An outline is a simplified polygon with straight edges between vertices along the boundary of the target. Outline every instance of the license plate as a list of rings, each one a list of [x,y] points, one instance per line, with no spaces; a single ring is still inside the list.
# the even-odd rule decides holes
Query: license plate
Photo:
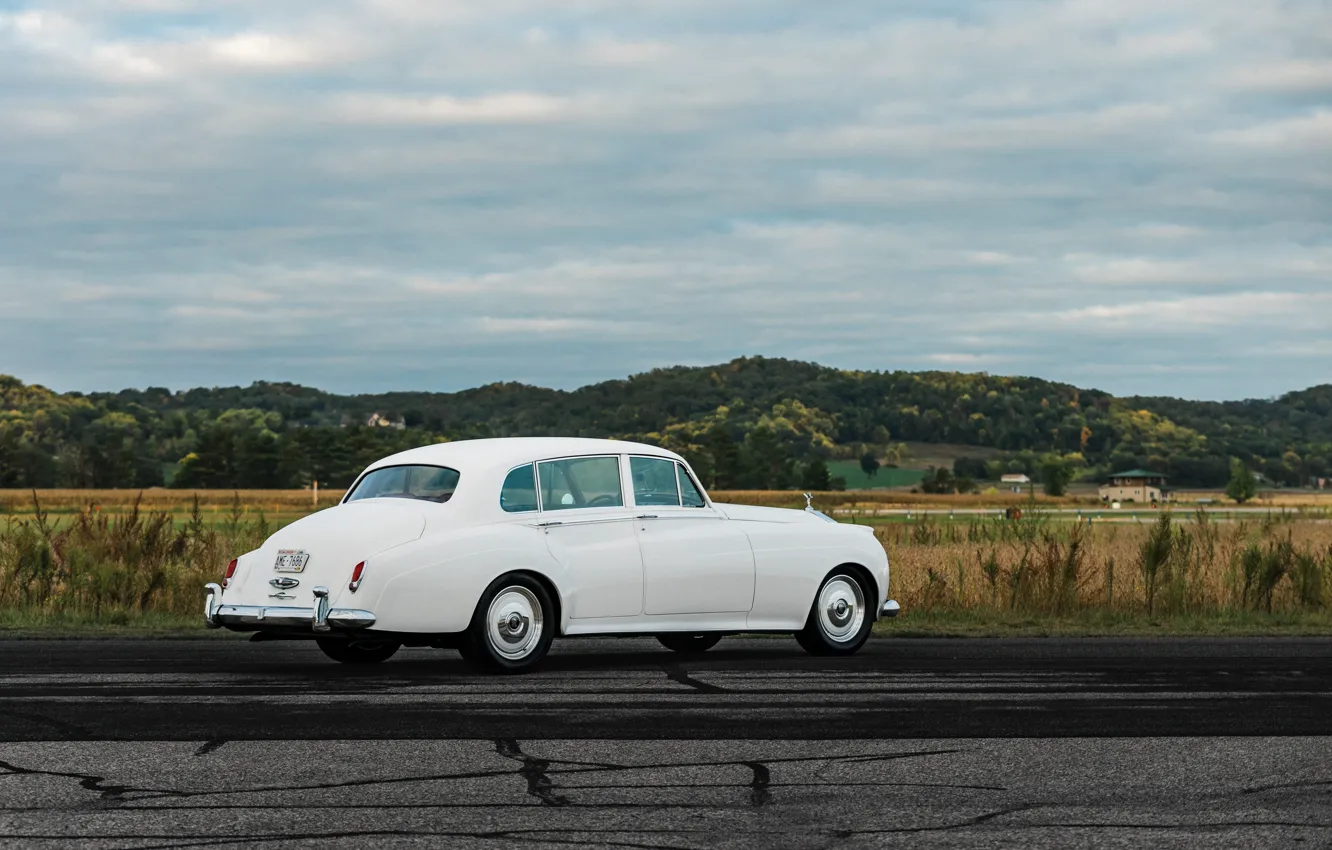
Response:
[[[282,549],[278,551],[274,567],[276,572],[293,572],[298,573],[304,570],[309,559],[309,555],[303,550]]]

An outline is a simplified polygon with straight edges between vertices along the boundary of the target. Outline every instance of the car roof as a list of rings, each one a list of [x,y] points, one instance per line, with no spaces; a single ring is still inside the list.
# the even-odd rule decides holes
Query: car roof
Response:
[[[367,469],[406,464],[424,464],[450,467],[462,473],[509,469],[527,463],[544,459],[571,456],[603,454],[636,454],[678,459],[678,455],[662,448],[635,442],[604,439],[553,437],[514,437],[462,440],[418,447],[383,458],[370,465]]]

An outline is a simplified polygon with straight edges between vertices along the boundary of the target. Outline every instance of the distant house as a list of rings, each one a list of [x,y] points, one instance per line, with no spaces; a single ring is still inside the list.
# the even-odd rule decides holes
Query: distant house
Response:
[[[400,418],[396,420],[390,418],[377,412],[373,412],[367,420],[366,425],[369,427],[380,427],[391,428],[397,430],[401,430],[405,429],[405,421]]]
[[[1159,502],[1164,500],[1166,495],[1165,486],[1166,479],[1163,474],[1146,470],[1136,469],[1112,474],[1099,488],[1099,495],[1103,502]]]
[[[1031,483],[1031,479],[1025,474],[1015,473],[1017,474],[1006,474],[1002,475],[1000,480],[1002,484],[1011,487],[1012,491],[1016,493],[1021,492],[1022,488]]]

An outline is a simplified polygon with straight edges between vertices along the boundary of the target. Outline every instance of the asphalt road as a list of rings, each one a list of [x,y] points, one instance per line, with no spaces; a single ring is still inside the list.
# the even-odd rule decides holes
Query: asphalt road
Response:
[[[1328,846],[1332,832],[1332,640],[876,640],[851,659],[811,659],[789,639],[730,639],[703,656],[681,658],[643,640],[561,642],[541,672],[520,678],[475,676],[450,651],[406,650],[384,665],[360,669],[335,665],[307,644],[228,641],[0,641],[0,847],[126,847],[316,846],[353,841],[372,846],[804,847],[951,846]]]

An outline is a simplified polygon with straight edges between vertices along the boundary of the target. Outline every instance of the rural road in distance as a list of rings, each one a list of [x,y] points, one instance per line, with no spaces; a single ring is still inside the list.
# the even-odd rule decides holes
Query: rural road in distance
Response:
[[[129,641],[0,641],[0,847],[170,848],[251,846],[694,847],[1313,847],[1332,840],[1332,639],[874,640],[850,659],[813,659],[788,639],[732,638],[702,656],[675,656],[648,639],[559,641],[541,672],[521,677],[476,676],[451,651],[406,649],[384,665],[360,669],[329,663],[312,645],[225,640]]]

